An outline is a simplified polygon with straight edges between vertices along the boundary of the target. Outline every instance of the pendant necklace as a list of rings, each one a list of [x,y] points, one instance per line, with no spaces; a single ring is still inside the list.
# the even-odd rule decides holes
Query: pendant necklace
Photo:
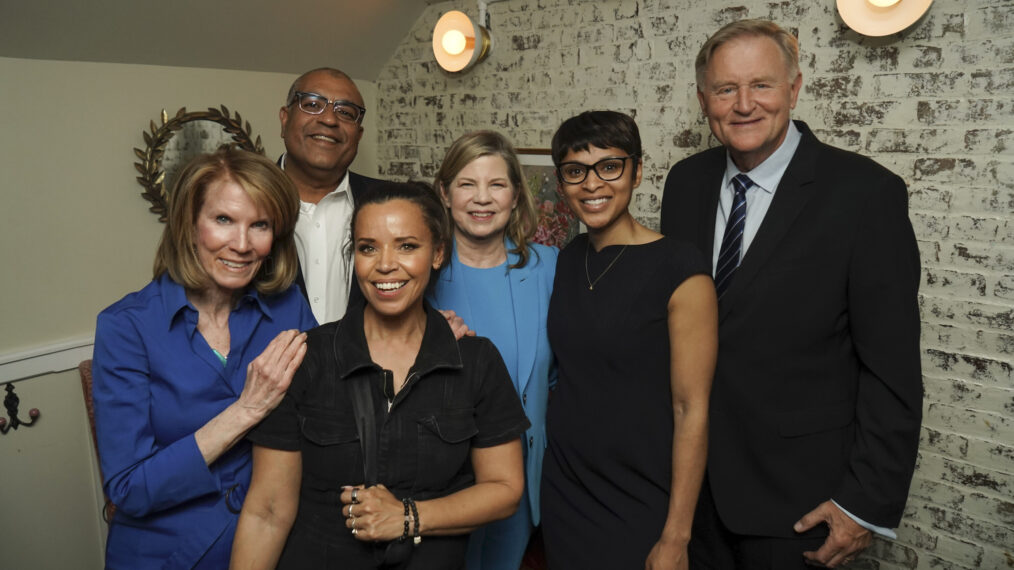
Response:
[[[588,266],[588,259],[590,247],[590,240],[586,243],[585,266],[586,277],[588,284],[588,289],[593,290],[594,286],[613,266],[623,254],[629,244],[625,244],[620,251],[600,274],[593,280],[591,279]]]

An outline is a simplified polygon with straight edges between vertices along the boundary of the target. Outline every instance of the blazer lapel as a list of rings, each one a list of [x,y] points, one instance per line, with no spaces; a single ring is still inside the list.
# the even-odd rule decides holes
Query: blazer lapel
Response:
[[[434,290],[434,305],[441,308],[454,307],[457,315],[463,320],[466,325],[473,322],[469,300],[467,295],[462,287],[455,287],[451,285],[456,282],[461,283],[463,280],[457,255],[456,244],[452,244],[451,262],[438,274],[437,285]]]
[[[517,366],[519,393],[523,394],[535,363],[539,337],[539,315],[544,313],[539,306],[542,300],[537,289],[537,280],[530,278],[532,274],[530,267],[535,262],[535,255],[532,251],[528,263],[523,267],[509,270],[510,291],[515,320],[515,325],[517,348]],[[508,253],[508,265],[518,262],[518,256]],[[507,247],[509,251],[515,247],[508,239]]]
[[[755,236],[735,273],[734,279],[723,297],[719,307],[719,319],[724,318],[740,296],[742,292],[748,290],[752,280],[756,278],[781,241],[786,235],[816,189],[812,184],[815,177],[815,165],[818,152],[818,141],[804,124],[797,122],[803,137],[789,165],[779,183],[773,200]]]

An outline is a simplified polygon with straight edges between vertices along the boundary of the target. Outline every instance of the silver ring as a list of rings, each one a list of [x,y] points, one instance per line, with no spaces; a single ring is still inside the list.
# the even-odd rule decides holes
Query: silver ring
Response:
[[[353,510],[354,504],[350,504],[349,506],[348,517],[354,519],[355,517],[354,513],[353,515]]]
[[[358,533],[358,529],[356,528],[352,528],[352,532],[351,530],[352,535],[357,535]]]
[[[358,503],[358,488],[353,488],[351,494],[351,502],[354,504]]]

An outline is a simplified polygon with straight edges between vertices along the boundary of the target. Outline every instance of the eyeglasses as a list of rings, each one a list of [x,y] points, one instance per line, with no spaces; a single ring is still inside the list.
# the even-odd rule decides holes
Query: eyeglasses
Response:
[[[347,122],[361,124],[366,111],[366,109],[350,101],[344,100],[330,100],[319,94],[295,91],[287,106],[297,102],[299,110],[312,115],[318,115],[323,113],[328,106],[332,106],[337,119]]]
[[[578,184],[584,182],[590,170],[594,170],[599,178],[603,181],[613,181],[619,179],[624,173],[626,160],[637,157],[636,153],[622,157],[611,157],[600,160],[592,165],[588,165],[576,162],[568,162],[560,163],[557,167],[557,175],[561,182],[572,184]]]

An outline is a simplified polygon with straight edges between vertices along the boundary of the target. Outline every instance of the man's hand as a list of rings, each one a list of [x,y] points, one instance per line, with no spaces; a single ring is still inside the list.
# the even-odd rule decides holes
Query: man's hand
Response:
[[[461,338],[464,336],[476,336],[475,331],[469,329],[461,317],[457,315],[453,310],[440,310],[441,315],[446,319],[451,328],[456,340]]]
[[[872,542],[872,533],[857,523],[838,508],[831,500],[822,503],[795,523],[794,528],[795,532],[804,532],[823,522],[829,526],[830,533],[823,545],[816,551],[808,551],[803,553],[806,563],[817,567],[835,568],[842,564],[848,564]]]

